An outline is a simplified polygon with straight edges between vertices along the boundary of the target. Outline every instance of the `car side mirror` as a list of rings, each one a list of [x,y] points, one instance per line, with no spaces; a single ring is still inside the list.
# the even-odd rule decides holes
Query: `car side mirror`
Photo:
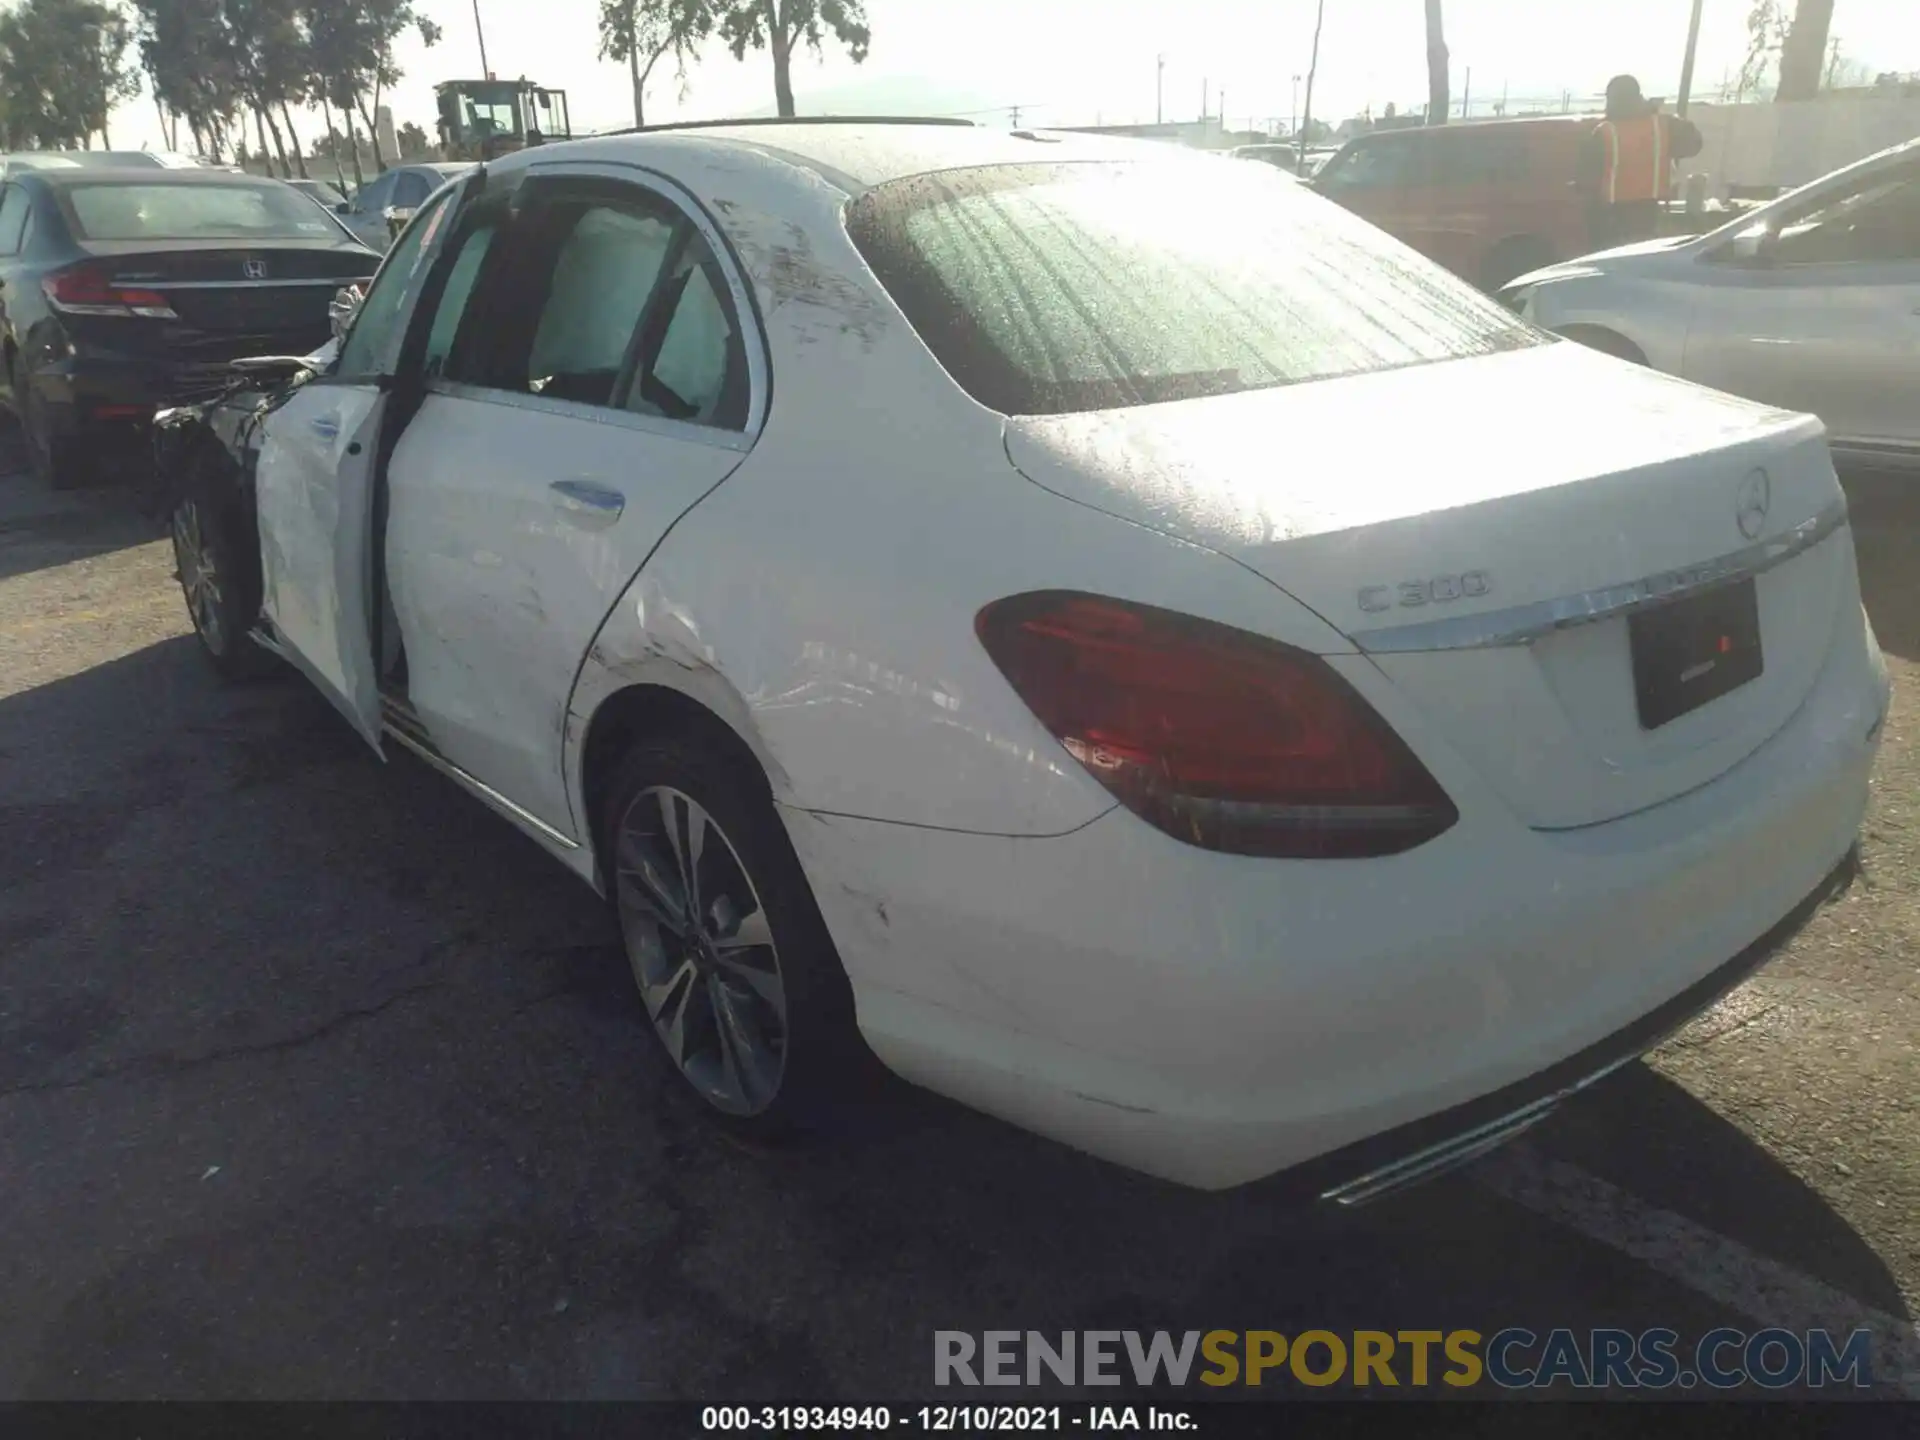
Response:
[[[343,341],[351,327],[364,301],[364,292],[357,285],[343,287],[336,292],[329,306],[329,318],[331,333],[336,341]]]

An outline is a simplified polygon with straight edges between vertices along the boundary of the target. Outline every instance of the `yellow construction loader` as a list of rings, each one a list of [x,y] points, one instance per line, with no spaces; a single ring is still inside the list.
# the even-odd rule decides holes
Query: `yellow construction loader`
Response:
[[[516,81],[466,80],[444,82],[436,86],[440,146],[445,160],[481,162],[537,144],[572,138],[566,92],[539,87],[524,77]]]

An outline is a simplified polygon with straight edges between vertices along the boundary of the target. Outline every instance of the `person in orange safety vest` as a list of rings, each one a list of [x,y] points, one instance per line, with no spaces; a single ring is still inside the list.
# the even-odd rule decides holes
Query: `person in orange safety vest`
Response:
[[[1579,183],[1588,200],[1591,241],[1597,250],[1655,237],[1660,233],[1663,208],[1673,189],[1674,162],[1698,155],[1704,146],[1699,130],[1687,120],[1668,115],[1643,97],[1638,80],[1629,74],[1615,77],[1607,86],[1606,115],[1587,138],[1581,151]]]

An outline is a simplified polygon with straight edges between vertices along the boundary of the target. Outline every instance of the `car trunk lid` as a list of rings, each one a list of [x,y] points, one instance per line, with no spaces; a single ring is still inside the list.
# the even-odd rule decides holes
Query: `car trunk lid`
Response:
[[[1084,504],[1220,551],[1308,605],[1351,640],[1531,826],[1572,829],[1625,815],[1709,782],[1765,742],[1799,707],[1824,657],[1839,608],[1856,589],[1841,497],[1819,422],[1718,394],[1565,344],[1276,389],[1123,410],[1009,420],[1009,459],[1034,482]],[[1662,655],[1690,608],[1739,605],[1747,582],[1759,623],[1760,673],[1673,717],[1642,699],[1650,675],[1669,702],[1734,679],[1743,655]]]
[[[78,339],[125,351],[165,353],[187,360],[214,361],[283,348],[302,353],[325,341],[329,333],[328,303],[340,287],[373,274],[379,260],[353,242],[277,243],[241,247],[231,242],[172,241],[157,249],[152,242],[91,242],[85,269],[104,278],[113,288],[159,294],[177,319],[137,315],[73,315],[67,321]]]

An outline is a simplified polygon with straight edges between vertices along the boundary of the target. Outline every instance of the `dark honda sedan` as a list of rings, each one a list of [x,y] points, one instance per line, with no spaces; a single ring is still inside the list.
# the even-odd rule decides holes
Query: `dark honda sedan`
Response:
[[[4,383],[23,425],[33,466],[45,483],[63,487],[79,478],[96,448],[143,433],[158,408],[212,397],[231,383],[230,361],[246,356],[310,354],[330,339],[329,305],[338,288],[373,275],[380,259],[304,196],[279,181],[205,170],[67,168],[10,173],[0,191],[0,347],[4,347]]]

